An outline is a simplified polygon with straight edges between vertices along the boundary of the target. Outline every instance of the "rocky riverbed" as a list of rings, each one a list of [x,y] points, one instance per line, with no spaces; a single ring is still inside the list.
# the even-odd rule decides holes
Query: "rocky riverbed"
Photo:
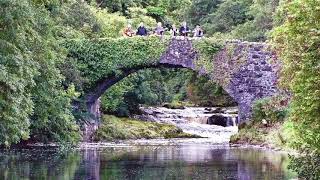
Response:
[[[146,121],[156,122],[161,123],[172,124],[182,129],[184,132],[197,135],[203,137],[208,138],[210,142],[223,143],[229,142],[231,136],[238,132],[237,122],[238,116],[238,109],[235,107],[224,108],[200,107],[186,107],[179,109],[171,109],[164,107],[141,107],[142,115],[135,115],[134,118]]]

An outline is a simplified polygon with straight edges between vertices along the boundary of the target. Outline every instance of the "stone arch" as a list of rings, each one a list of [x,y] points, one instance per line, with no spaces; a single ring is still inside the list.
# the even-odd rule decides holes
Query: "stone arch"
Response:
[[[195,40],[174,38],[170,42],[166,50],[161,56],[157,64],[147,65],[142,65],[127,69],[121,69],[123,73],[119,75],[111,75],[99,81],[97,81],[91,91],[84,95],[84,98],[89,111],[97,117],[99,116],[99,97],[110,87],[130,74],[146,68],[157,68],[161,67],[174,68],[186,68],[194,70],[201,74],[207,74],[212,80],[216,82],[238,103],[239,109],[239,118],[241,123],[251,118],[253,102],[259,99],[270,96],[278,92],[277,83],[279,67],[276,55],[272,52],[267,44],[261,43],[234,41],[229,41],[225,42],[223,47],[216,54],[212,55],[213,70],[207,69],[200,64],[199,61],[200,56],[198,51],[193,46],[193,41],[202,41],[200,40]]]

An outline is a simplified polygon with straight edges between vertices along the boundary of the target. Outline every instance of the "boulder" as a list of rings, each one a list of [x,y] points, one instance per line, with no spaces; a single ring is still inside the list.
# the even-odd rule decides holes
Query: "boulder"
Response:
[[[214,115],[208,118],[208,122],[207,124],[213,125],[224,126],[222,127],[227,127],[228,123],[228,117],[223,116],[219,115]]]

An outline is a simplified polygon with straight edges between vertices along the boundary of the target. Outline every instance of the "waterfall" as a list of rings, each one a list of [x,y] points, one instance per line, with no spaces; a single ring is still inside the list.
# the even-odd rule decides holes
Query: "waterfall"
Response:
[[[236,120],[237,112],[237,108],[221,108],[193,107],[186,107],[183,109],[170,109],[163,107],[141,107],[142,112],[145,112],[141,115],[136,115],[135,118],[140,119],[147,121],[151,121],[161,123],[171,124],[181,128],[183,132],[195,134],[202,137],[206,137],[219,139],[223,139],[228,141],[229,137],[237,132],[237,128],[227,128],[230,127],[237,127]]]
[[[236,121],[236,117],[232,117],[233,126],[237,126]]]

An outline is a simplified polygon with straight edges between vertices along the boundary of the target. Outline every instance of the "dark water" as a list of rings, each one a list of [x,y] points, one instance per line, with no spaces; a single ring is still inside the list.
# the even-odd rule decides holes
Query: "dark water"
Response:
[[[63,155],[53,151],[34,150],[4,151],[0,151],[0,179],[22,179],[26,180],[43,179],[57,180],[80,179],[92,179],[123,180],[127,179],[138,180],[163,180],[167,179],[180,180],[202,179],[206,180],[217,179],[224,179],[231,180],[235,179],[246,180],[264,179],[263,180],[291,179],[295,177],[294,173],[288,171],[286,167],[288,163],[288,159],[287,155],[274,152],[251,149],[234,149],[218,147],[197,145],[191,146],[147,146],[106,148],[98,150],[82,150]]]

